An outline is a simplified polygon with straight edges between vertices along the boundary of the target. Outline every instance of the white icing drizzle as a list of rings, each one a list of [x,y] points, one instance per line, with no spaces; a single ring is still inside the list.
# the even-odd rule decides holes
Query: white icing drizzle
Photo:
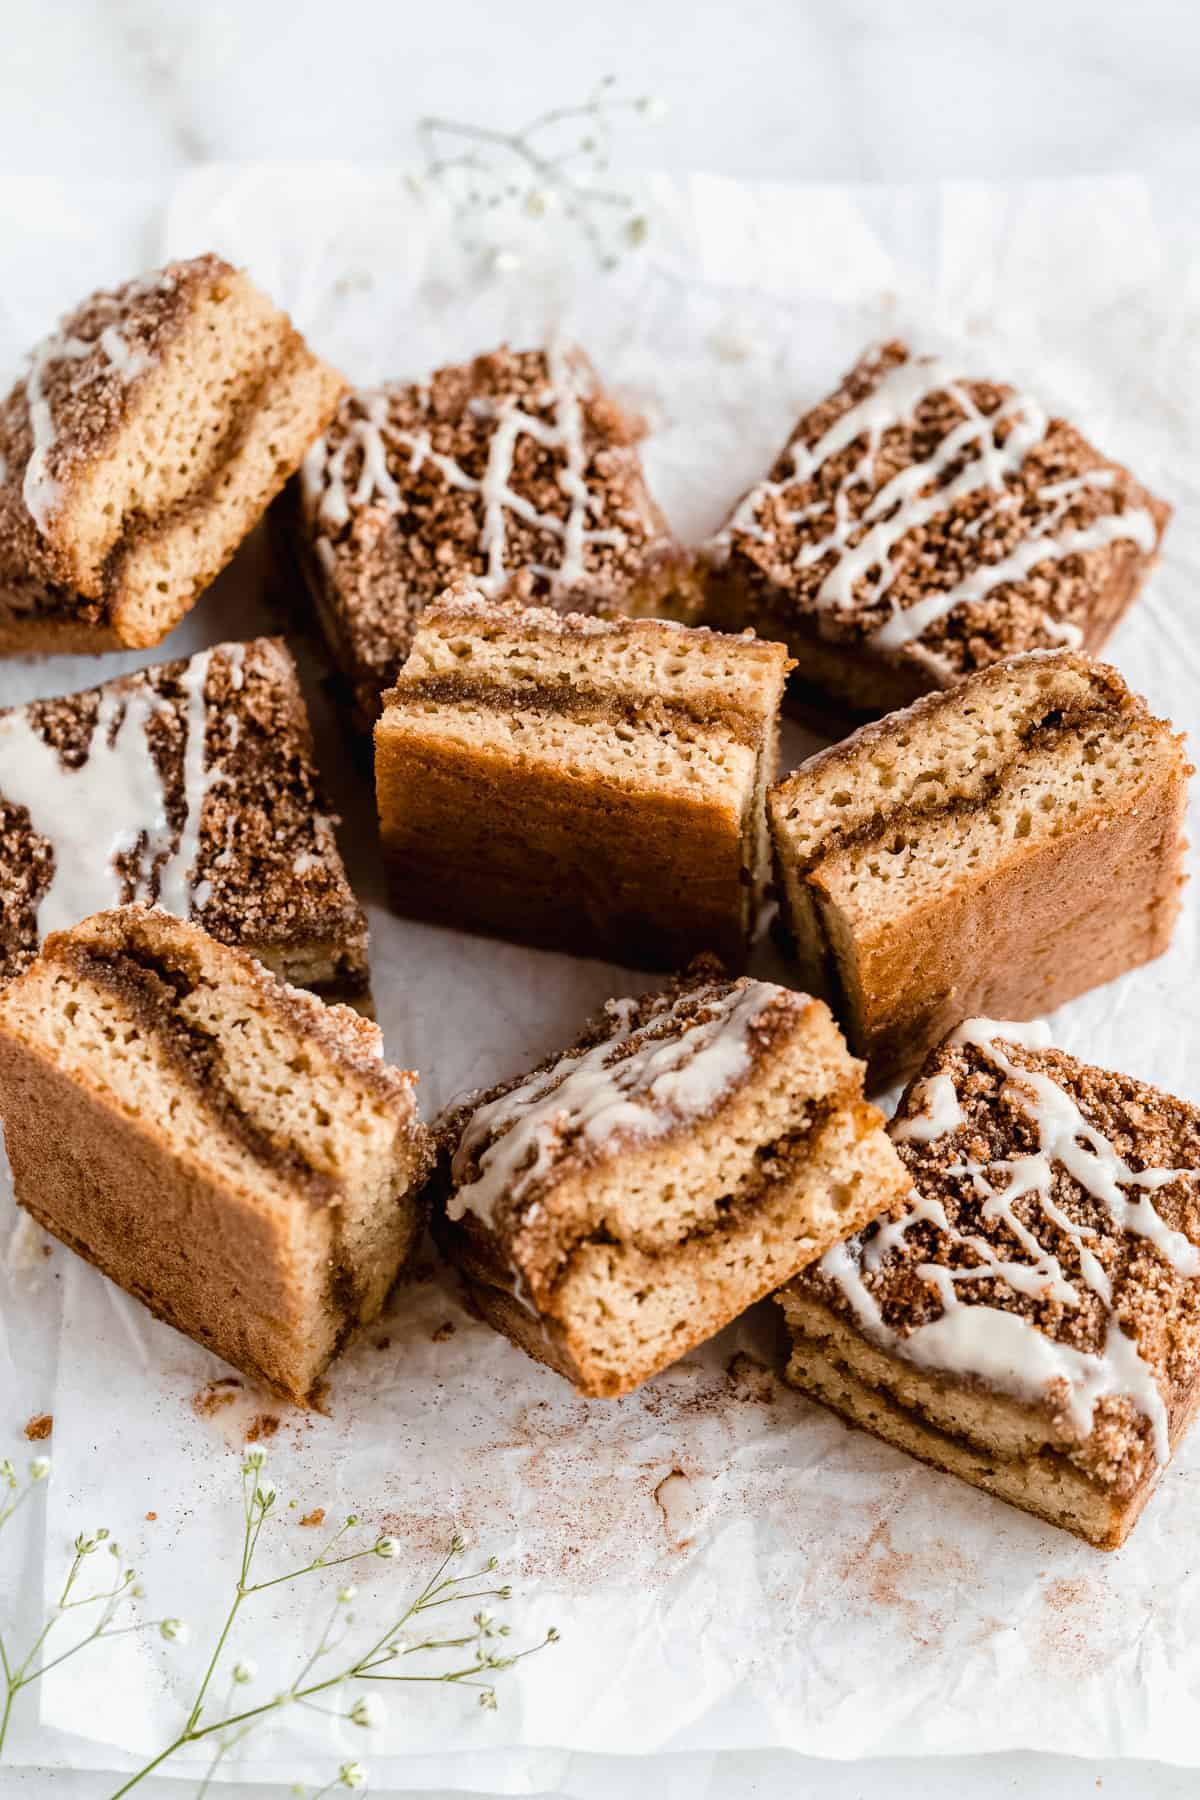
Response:
[[[931,1141],[960,1126],[964,1122],[956,1088],[949,1074],[941,1073],[926,1081],[918,1092],[927,1111],[913,1115],[897,1125],[892,1134],[896,1140],[926,1142]]]
[[[780,481],[763,482],[745,496],[716,545],[727,550],[732,532],[766,540],[758,515],[763,500],[813,478],[828,461],[865,436],[868,449],[833,494],[834,527],[820,541],[802,546],[794,564],[801,571],[831,556],[835,558],[814,596],[816,606],[837,611],[851,607],[863,582],[867,604],[885,598],[900,571],[891,556],[905,537],[951,510],[960,500],[986,487],[996,493],[998,506],[1012,506],[1005,480],[1018,472],[1031,449],[1045,437],[1049,419],[1038,401],[1028,394],[1014,393],[989,415],[977,408],[962,380],[941,358],[912,358],[885,373],[870,393],[844,413],[811,449],[798,442],[788,447],[794,472]],[[895,650],[918,641],[927,629],[959,605],[981,602],[1002,585],[1024,579],[1036,565],[1128,540],[1148,553],[1158,540],[1153,519],[1144,508],[1106,515],[1088,527],[1053,536],[1066,508],[1060,506],[1000,561],[977,569],[950,589],[893,612],[868,640],[878,649]],[[922,402],[938,391],[949,392],[965,414],[927,458],[903,468],[877,491],[856,518],[847,499],[854,487],[870,487],[881,438],[890,429],[910,422]],[[1038,497],[1045,502],[1064,502],[1082,489],[1113,486],[1112,470],[1095,470],[1042,488]],[[1057,640],[1077,648],[1083,641],[1078,627],[1046,616],[1046,627]],[[786,523],[801,523],[829,510],[824,500],[784,515]],[[969,454],[971,460],[945,485],[937,485],[946,470]],[[997,436],[1000,424],[1009,427],[1002,443]]]
[[[66,767],[23,710],[0,714],[0,797],[28,811],[33,830],[52,845],[53,874],[39,901],[37,919],[39,942],[53,931],[68,929],[93,913],[121,903],[125,887],[116,860],[136,856],[135,898],[149,900],[153,892],[152,875],[158,862],[158,904],[185,918],[205,900],[208,883],[192,884],[205,801],[214,784],[226,778],[219,765],[205,768],[205,746],[208,715],[205,688],[213,655],[223,654],[240,673],[244,650],[240,644],[200,653],[188,661],[181,680],[185,691],[183,781],[184,824],[176,840],[167,814],[167,795],[149,746],[148,727],[153,718],[171,711],[149,685],[103,691],[86,758],[79,767]]]
[[[49,371],[58,362],[83,360],[99,348],[112,370],[125,382],[130,382],[150,368],[152,359],[142,347],[132,348],[117,328],[128,307],[136,300],[173,285],[171,277],[161,274],[128,285],[119,296],[97,297],[91,305],[103,308],[106,320],[95,339],[86,340],[59,332],[46,337],[31,353],[24,387],[33,443],[21,483],[24,502],[40,533],[45,535],[61,494],[61,483],[51,474],[49,464],[57,435],[45,384]]]
[[[586,483],[588,454],[584,438],[581,379],[567,349],[556,341],[547,350],[549,381],[543,403],[554,411],[553,425],[521,408],[513,397],[470,402],[472,414],[493,424],[483,477],[472,477],[454,459],[433,449],[427,432],[407,432],[389,425],[389,390],[362,391],[351,398],[358,415],[338,427],[343,434],[335,449],[327,437],[313,444],[302,466],[302,483],[308,515],[320,530],[315,551],[327,568],[333,553],[328,534],[345,528],[356,511],[370,504],[397,516],[405,510],[404,498],[388,467],[389,445],[407,450],[411,475],[430,462],[450,487],[479,495],[483,510],[479,545],[488,567],[478,584],[486,594],[499,595],[514,572],[508,563],[507,518],[511,515],[562,545],[558,562],[530,564],[535,573],[547,579],[554,595],[567,594],[585,582],[587,545],[624,546],[627,536],[621,528],[590,525],[598,501]],[[522,436],[532,437],[540,446],[563,455],[558,481],[569,502],[566,519],[538,510],[512,486],[516,446]],[[358,477],[352,489],[346,484],[350,459],[356,452],[360,460]]]
[[[1200,1274],[1200,1249],[1166,1223],[1153,1207],[1152,1192],[1197,1170],[1165,1169],[1133,1171],[1061,1086],[1045,1074],[1014,1065],[999,1040],[1041,1050],[1051,1042],[1046,1027],[973,1018],[960,1026],[949,1041],[978,1049],[1006,1076],[1005,1095],[1025,1111],[1038,1132],[1038,1151],[985,1166],[967,1159],[947,1172],[970,1179],[986,1219],[1002,1221],[1029,1260],[1002,1258],[987,1239],[952,1228],[941,1202],[912,1190],[905,1214],[882,1224],[870,1240],[835,1246],[819,1265],[842,1292],[865,1334],[890,1352],[921,1366],[958,1376],[972,1376],[1031,1402],[1044,1398],[1051,1382],[1065,1382],[1067,1415],[1082,1438],[1093,1429],[1096,1402],[1105,1395],[1127,1395],[1151,1424],[1157,1461],[1165,1464],[1170,1452],[1167,1411],[1153,1370],[1113,1313],[1111,1283],[1091,1244],[1097,1234],[1062,1211],[1051,1192],[1055,1162],[1105,1207],[1116,1229],[1146,1237],[1177,1274],[1191,1280]],[[1084,1289],[1096,1295],[1109,1313],[1103,1351],[1089,1354],[1054,1340],[1024,1316],[997,1307],[960,1302],[956,1284],[997,1278],[1023,1294],[1077,1307],[1083,1297],[1056,1257],[1017,1216],[1014,1204],[1024,1195],[1034,1195],[1045,1217],[1075,1243]],[[922,1263],[915,1272],[937,1289],[943,1310],[938,1318],[905,1334],[888,1326],[863,1275],[879,1269],[920,1219],[933,1224],[949,1241],[969,1247],[980,1260],[968,1268]],[[925,1112],[894,1127],[894,1138],[926,1143],[965,1124],[954,1083],[945,1073],[924,1084]],[[992,1184],[996,1174],[1008,1177],[1000,1189]]]
[[[711,1009],[711,1017],[691,1023],[682,1015],[670,1035],[653,1037],[628,1054],[622,1054],[634,1034],[637,1004],[633,999],[609,1002],[612,1035],[588,1049],[568,1051],[557,1063],[475,1111],[465,1129],[453,1160],[452,1173],[457,1184],[481,1147],[476,1179],[457,1187],[448,1204],[448,1216],[456,1221],[469,1211],[488,1225],[503,1198],[517,1200],[548,1168],[565,1132],[570,1131],[592,1146],[660,1135],[681,1117],[702,1115],[746,1071],[751,1057],[750,1028],[784,991],[772,983],[750,981],[725,993],[692,992],[650,1024],[672,1023],[681,1006],[700,1000]]]

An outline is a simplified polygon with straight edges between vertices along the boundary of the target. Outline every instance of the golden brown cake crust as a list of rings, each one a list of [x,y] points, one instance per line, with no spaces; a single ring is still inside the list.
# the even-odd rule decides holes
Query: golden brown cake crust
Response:
[[[803,416],[765,482],[749,492],[706,554],[710,618],[726,628],[744,625],[784,638],[798,662],[797,680],[861,716],[878,714],[1014,654],[1066,643],[1098,650],[1147,577],[1171,508],[1145,491],[1122,466],[1103,457],[1065,420],[1047,416],[1035,400],[1002,383],[966,379],[939,359],[917,359],[905,344],[892,342],[866,354],[829,398]]]
[[[74,892],[80,864],[91,864],[86,890],[98,901],[166,898],[168,871],[173,872],[171,896],[185,899],[190,917],[224,942],[252,950],[282,973],[347,997],[366,992],[368,977],[366,920],[350,888],[317,775],[310,728],[292,657],[280,640],[260,639],[243,644],[228,644],[61,698],[42,700],[0,716],[0,983],[26,967],[37,949],[40,911],[68,863]],[[77,815],[72,781],[99,781],[103,775],[106,824],[119,820],[129,847],[104,868],[111,844],[91,841],[91,818]],[[42,782],[29,784],[28,763],[42,745],[49,766]]]
[[[689,562],[646,488],[636,444],[642,427],[605,392],[585,355],[573,347],[518,352],[504,347],[467,364],[439,369],[426,384],[395,385],[348,395],[326,435],[313,446],[287,502],[291,534],[335,660],[353,687],[360,719],[369,725],[407,653],[417,617],[435,596],[457,580],[482,585],[493,599],[506,595],[575,612],[693,616],[699,606]]]
[[[26,371],[0,406],[0,653],[147,646],[160,640],[222,567],[289,476],[338,403],[345,383],[310,354],[298,333],[240,273],[216,256],[200,256],[88,297],[31,353]]]
[[[791,1378],[891,1441],[1109,1547],[1124,1537],[1200,1402],[1200,1111],[1131,1077],[1097,1069],[1049,1046],[1044,1030],[973,1019],[930,1055],[903,1097],[890,1130],[914,1185],[907,1202],[798,1278],[781,1298],[796,1339]],[[988,1348],[992,1329],[1002,1331],[1003,1358]]]
[[[861,1100],[861,1074],[820,1002],[770,984],[726,980],[703,964],[661,994],[609,1004],[570,1049],[521,1078],[463,1102],[439,1123],[440,1169],[435,1184],[435,1232],[488,1320],[588,1395],[622,1394],[710,1335],[855,1226],[852,1222],[903,1190],[905,1174],[880,1129],[879,1114]]]
[[[1076,652],[1058,651],[1011,659],[870,725],[814,757],[771,790],[769,811],[789,928],[806,984],[831,999],[857,1053],[868,1057],[873,1082],[883,1083],[911,1066],[966,1013],[1029,1019],[1165,951],[1180,904],[1188,765],[1182,739],[1130,692],[1117,672]]]
[[[705,949],[740,967],[768,870],[761,797],[774,770],[778,704],[787,664],[783,646],[655,621],[600,620],[484,600],[461,589],[428,609],[376,729],[376,791],[393,904],[403,912],[538,944],[650,967],[675,968]]]
[[[160,911],[127,906],[50,937],[36,962],[0,994],[0,1097],[18,1201],[46,1227],[165,1319],[286,1398],[305,1404],[335,1352],[358,1324],[375,1316],[424,1219],[417,1195],[428,1169],[429,1142],[414,1109],[413,1074],[384,1065],[379,1030],[345,1007],[331,1007],[275,979],[255,959]]]

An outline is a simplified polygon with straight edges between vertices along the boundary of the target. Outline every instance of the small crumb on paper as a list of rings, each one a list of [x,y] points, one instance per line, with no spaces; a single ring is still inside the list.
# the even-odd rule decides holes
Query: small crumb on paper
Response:
[[[50,1437],[53,1429],[53,1414],[43,1413],[32,1416],[27,1422],[24,1428],[24,1434],[27,1440],[34,1442],[44,1441]]]

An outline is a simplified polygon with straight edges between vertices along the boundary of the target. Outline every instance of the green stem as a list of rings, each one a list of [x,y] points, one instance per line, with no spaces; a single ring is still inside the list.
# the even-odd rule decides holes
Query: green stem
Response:
[[[2,1714],[0,1714],[0,1753],[2,1755],[17,1688],[10,1679],[6,1677],[6,1694]]]

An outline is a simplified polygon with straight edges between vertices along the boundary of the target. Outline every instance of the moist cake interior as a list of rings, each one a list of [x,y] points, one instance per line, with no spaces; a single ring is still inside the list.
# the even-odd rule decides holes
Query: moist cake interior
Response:
[[[222,567],[286,481],[335,407],[344,383],[314,358],[288,320],[245,276],[214,257],[203,257],[90,299],[34,352],[29,374],[13,391],[0,414],[0,438],[9,474],[0,488],[0,594],[8,614],[0,622],[0,649],[39,648],[38,629],[51,627],[57,649],[95,648],[95,629],[106,628],[113,642],[140,648],[159,642]],[[79,627],[78,646],[71,641],[72,619]]]
[[[424,1141],[412,1102],[412,1077],[383,1064],[379,1029],[350,1010],[281,985],[250,958],[157,910],[126,907],[49,938],[37,963],[0,994],[0,1071],[4,1078],[8,1143],[18,1200],[44,1225],[176,1326],[293,1400],[303,1401],[355,1324],[375,1316],[419,1226],[420,1212],[406,1192],[424,1167]]]
[[[614,1002],[589,1040],[470,1113],[459,1137],[446,1213],[453,1253],[474,1280],[484,1311],[534,1356],[559,1368],[587,1394],[623,1393],[717,1330],[903,1188],[903,1174],[872,1108],[861,1102],[861,1074],[823,1005],[768,983],[702,985],[672,1001]]]

